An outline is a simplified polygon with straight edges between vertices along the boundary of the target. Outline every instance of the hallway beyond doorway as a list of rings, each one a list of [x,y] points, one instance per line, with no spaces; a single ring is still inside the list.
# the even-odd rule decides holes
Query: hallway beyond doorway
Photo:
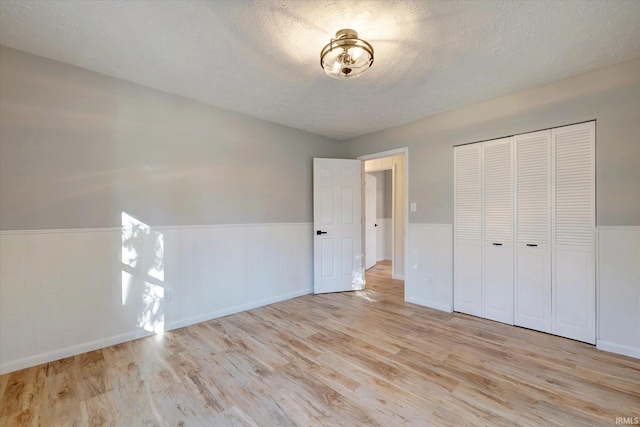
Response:
[[[404,302],[404,281],[402,280],[392,279],[392,261],[384,260],[378,262],[371,268],[365,272],[366,276],[365,277],[366,281],[365,290],[372,291],[384,295],[385,299],[389,299],[396,303],[400,303]]]

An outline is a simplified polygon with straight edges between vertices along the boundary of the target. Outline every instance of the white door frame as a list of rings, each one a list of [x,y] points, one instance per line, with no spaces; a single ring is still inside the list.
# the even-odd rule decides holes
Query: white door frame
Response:
[[[404,279],[405,281],[409,270],[408,254],[408,221],[409,217],[408,200],[409,175],[408,164],[408,156],[409,154],[408,147],[405,147],[386,151],[359,156],[358,155],[357,160],[365,161],[394,156],[394,155],[403,154],[403,166],[404,172],[402,177],[404,181],[403,183],[404,223],[403,227],[404,239]],[[363,178],[363,189],[364,187],[364,176]],[[394,253],[391,258],[395,257]]]

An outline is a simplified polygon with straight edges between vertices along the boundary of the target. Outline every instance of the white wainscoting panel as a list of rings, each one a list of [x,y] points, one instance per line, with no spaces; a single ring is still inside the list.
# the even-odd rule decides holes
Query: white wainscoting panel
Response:
[[[598,292],[599,332],[596,346],[600,349],[633,357],[640,358],[640,227],[612,227],[598,227]]]
[[[310,293],[313,288],[312,225],[308,223],[266,224],[179,227],[150,227],[143,224],[135,229],[106,229],[15,231],[0,233],[0,374],[138,338]]]
[[[453,226],[449,224],[417,224],[413,223],[408,226],[409,240],[409,269],[405,284],[405,300],[417,304],[448,312],[452,312],[453,302]]]

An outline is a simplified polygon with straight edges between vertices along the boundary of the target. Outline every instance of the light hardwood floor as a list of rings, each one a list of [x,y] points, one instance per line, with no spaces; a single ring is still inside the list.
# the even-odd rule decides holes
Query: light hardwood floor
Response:
[[[640,417],[640,360],[599,351],[590,345],[464,315],[445,313],[403,302],[403,282],[390,279],[390,266],[383,262],[367,273],[367,290],[340,294],[309,295],[146,338],[0,376],[0,426],[38,425],[197,426],[231,425],[268,426],[327,426],[532,425],[616,425],[616,417]]]

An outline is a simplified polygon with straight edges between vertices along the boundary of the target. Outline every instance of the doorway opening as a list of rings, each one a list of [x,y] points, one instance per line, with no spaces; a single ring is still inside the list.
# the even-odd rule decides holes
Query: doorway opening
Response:
[[[363,163],[363,204],[364,208],[363,234],[363,246],[365,250],[365,258],[367,266],[372,265],[371,259],[375,258],[376,262],[385,263],[386,270],[391,270],[391,278],[399,280],[404,280],[407,269],[405,253],[407,253],[406,228],[408,223],[408,210],[406,204],[408,197],[408,167],[408,148],[393,150],[358,157]],[[382,199],[391,198],[390,203],[379,208],[377,199],[375,204],[376,208],[375,217],[371,218],[374,214],[372,203],[367,210],[367,193],[373,196],[373,190],[367,192],[367,179],[373,185],[372,177],[376,177],[376,200],[379,194],[383,194]],[[368,240],[375,239],[375,248]],[[388,208],[390,216],[384,211]],[[377,245],[381,240],[383,245]],[[381,203],[387,203],[386,199]],[[389,189],[385,191],[388,184]],[[375,254],[370,253],[375,250]]]
[[[375,295],[382,296],[382,300],[387,300],[391,297],[398,300],[404,300],[404,281],[392,279],[392,271],[391,261],[384,260],[378,262],[371,268],[365,271],[366,282],[366,286],[365,290],[360,292],[365,292],[370,296],[372,291]]]
[[[393,258],[393,192],[392,169],[365,172],[365,207],[364,211],[365,219],[365,270],[369,270],[379,262],[387,261],[391,267]]]
[[[407,164],[408,148],[402,148],[385,152],[362,156],[356,159],[313,158],[314,260],[314,294],[323,293],[362,290],[365,285],[365,259],[366,255],[365,228],[366,220],[363,207],[365,203],[365,180],[366,172],[377,172],[374,169],[391,171],[392,190],[391,251],[391,278],[397,280],[404,290],[404,275],[407,270],[407,249],[406,230],[408,221],[407,212]]]

